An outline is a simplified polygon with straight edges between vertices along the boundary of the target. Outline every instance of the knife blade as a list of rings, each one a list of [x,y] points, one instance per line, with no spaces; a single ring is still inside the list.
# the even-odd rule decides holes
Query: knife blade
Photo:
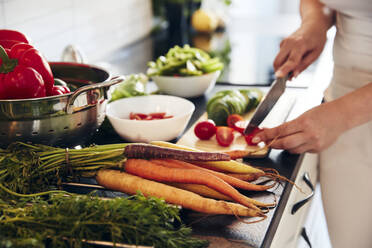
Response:
[[[280,97],[284,92],[286,87],[286,83],[288,79],[288,75],[283,77],[282,77],[275,80],[265,97],[258,106],[253,116],[250,120],[247,126],[244,131],[244,134],[248,134],[250,133],[261,124],[261,123],[270,112]]]

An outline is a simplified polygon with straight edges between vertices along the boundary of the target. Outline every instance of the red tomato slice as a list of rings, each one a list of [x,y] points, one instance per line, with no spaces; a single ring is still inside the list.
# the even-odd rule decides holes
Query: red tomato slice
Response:
[[[129,118],[132,120],[142,120],[146,119],[148,115],[141,113],[135,113],[131,112]]]
[[[194,129],[194,132],[197,137],[202,140],[207,140],[211,138],[216,132],[216,127],[213,121],[210,120],[206,121],[198,122]]]
[[[227,121],[227,126],[231,128],[234,128],[235,127],[235,123],[239,121],[244,121],[244,119],[241,115],[237,114],[232,114],[228,116]]]
[[[222,126],[218,126],[216,132],[216,139],[219,145],[225,147],[230,146],[234,139],[233,129],[229,127]]]
[[[164,112],[153,112],[155,113],[150,113],[149,116],[150,116],[154,119],[163,119],[165,117],[166,113]]]
[[[257,144],[252,142],[253,137],[258,133],[261,131],[262,131],[262,129],[257,127],[257,128],[254,129],[251,133],[244,135],[245,140],[248,145],[252,146],[256,146]]]
[[[233,127],[235,131],[237,131],[242,134],[243,134],[244,131],[246,126],[248,125],[248,122],[243,120],[244,121],[239,121],[235,122],[234,127]]]

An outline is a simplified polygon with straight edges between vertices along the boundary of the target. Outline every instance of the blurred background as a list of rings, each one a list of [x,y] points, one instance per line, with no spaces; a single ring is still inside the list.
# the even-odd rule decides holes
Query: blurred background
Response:
[[[27,34],[32,40],[34,45],[46,56],[49,61],[60,61],[64,50],[70,45],[77,49],[85,62],[98,64],[107,68],[114,74],[121,74],[145,72],[147,62],[166,52],[171,46],[187,44],[201,48],[216,56],[220,56],[225,63],[226,69],[218,81],[239,84],[250,84],[267,85],[271,83],[273,75],[272,63],[278,50],[280,41],[297,28],[300,22],[298,10],[299,0],[158,0],[110,0],[106,1],[92,0],[67,0],[63,1],[37,0],[0,0],[0,28],[15,29]]]

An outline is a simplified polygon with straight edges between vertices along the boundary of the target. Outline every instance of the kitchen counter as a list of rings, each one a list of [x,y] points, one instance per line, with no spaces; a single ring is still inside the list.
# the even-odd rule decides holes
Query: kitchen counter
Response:
[[[300,230],[308,204],[303,205],[297,213],[292,212],[293,206],[311,194],[311,190],[302,178],[306,172],[310,173],[310,181],[314,184],[316,180],[316,156],[306,154],[294,155],[281,150],[271,150],[266,158],[247,159],[243,160],[252,165],[276,169],[282,175],[299,185],[306,192],[302,193],[291,184],[284,182],[274,190],[278,201],[277,206],[269,212],[267,220],[253,224],[246,224],[233,216],[211,216],[207,218],[202,218],[194,213],[185,211],[184,216],[185,221],[192,226],[196,236],[210,240],[210,247],[285,247],[294,247],[297,240],[300,236]],[[321,103],[323,92],[330,80],[331,72],[330,59],[331,48],[328,43],[323,54],[316,64],[307,70],[297,85],[293,82],[289,83],[286,91],[290,96],[295,97],[295,103],[289,107],[287,105],[282,121],[293,119],[308,109]],[[147,37],[139,42],[108,56],[101,65],[107,68],[113,75],[145,72],[147,63],[166,51],[167,47],[159,41],[159,37]],[[258,87],[264,91],[268,90],[272,78],[271,57],[254,70],[244,75],[238,80],[230,82],[225,81],[229,78],[239,78],[239,73],[231,77],[231,73],[234,73],[234,69],[230,68],[211,92],[203,96],[190,99],[195,105],[196,109],[186,130],[190,128],[205,112],[207,100],[216,92],[222,89],[231,88]],[[107,121],[91,141],[97,144],[102,144],[124,141],[109,128]],[[263,54],[255,55],[259,58],[265,57],[265,49],[260,49]],[[293,230],[287,224],[295,222]],[[276,35],[272,40],[280,41]],[[259,73],[266,70],[267,74]],[[261,195],[255,195],[259,200]],[[172,141],[177,142],[177,139]]]
[[[253,224],[245,224],[234,216],[216,216],[204,217],[189,211],[183,211],[183,217],[185,222],[192,225],[195,234],[203,238],[207,238],[211,243],[210,247],[269,247],[274,236],[285,207],[288,201],[289,195],[293,188],[292,184],[284,182],[274,190],[275,196],[270,194],[253,194],[255,199],[273,202],[275,198],[278,200],[278,205],[267,214],[268,218],[261,222]],[[290,154],[281,150],[271,150],[266,158],[246,159],[244,161],[252,165],[256,166],[276,169],[280,174],[295,182],[300,167],[301,167],[302,156]],[[222,85],[218,85],[208,94],[201,97],[190,99],[195,105],[196,109],[186,129],[188,129],[205,113],[206,105],[208,98],[218,91],[224,89],[251,87],[250,86]],[[121,138],[106,126],[103,130],[99,131],[92,141],[94,143],[101,144],[119,142],[124,142]],[[303,94],[304,89],[287,89],[287,93],[291,93],[290,96]],[[292,110],[292,105],[284,104],[282,112]],[[266,91],[269,87],[260,87],[261,90]],[[250,221],[249,217],[243,221]],[[222,241],[225,245],[221,246]],[[177,142],[177,139],[172,141]],[[103,125],[109,125],[108,123]]]

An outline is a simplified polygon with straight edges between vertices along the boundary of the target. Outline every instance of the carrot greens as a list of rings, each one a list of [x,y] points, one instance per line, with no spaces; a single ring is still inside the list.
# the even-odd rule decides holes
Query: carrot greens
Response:
[[[0,149],[0,188],[6,188],[10,191],[25,194],[30,194],[50,190],[55,190],[63,179],[69,181],[75,177],[84,176],[95,176],[98,169],[107,168],[120,167],[121,162],[124,158],[123,152],[126,144],[112,144],[108,145],[92,146],[81,149],[66,149],[53,147],[42,145],[33,145],[19,142],[11,144],[7,149]],[[4,192],[0,189],[0,195]]]
[[[59,193],[50,195],[48,199],[39,197],[27,198],[21,198],[17,201],[9,201],[0,198],[0,247],[71,247],[75,248],[86,247],[88,241],[110,241],[108,242],[171,248],[182,247],[206,247],[209,242],[191,236],[192,230],[182,224],[179,215],[179,209],[156,198],[147,198],[140,194],[125,198],[116,198],[105,200],[89,195],[68,195]]]

